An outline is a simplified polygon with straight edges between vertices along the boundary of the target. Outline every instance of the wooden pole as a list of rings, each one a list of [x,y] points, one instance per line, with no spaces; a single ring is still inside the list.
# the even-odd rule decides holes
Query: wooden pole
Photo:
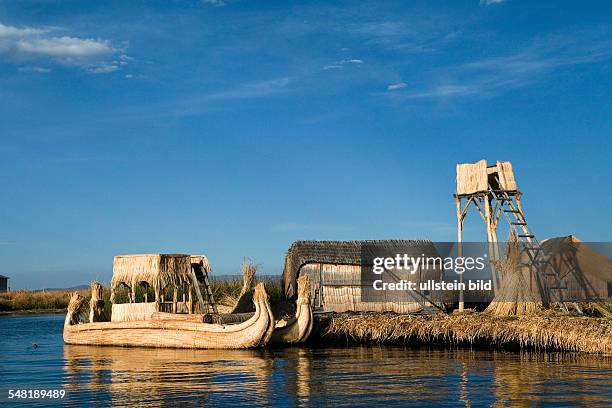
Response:
[[[200,304],[200,313],[202,314],[206,314],[205,309],[206,305],[202,296],[198,283],[193,267],[191,270],[190,276],[192,283],[192,285],[195,291],[197,297]]]
[[[458,258],[462,256],[462,232],[463,226],[464,216],[461,210],[461,200],[457,195],[455,198],[456,204],[458,233],[457,237],[458,241],[457,256]],[[463,285],[460,285],[459,300],[459,310],[461,313],[464,309],[464,292],[462,288]],[[460,274],[460,283],[463,284],[463,274]],[[470,204],[469,200],[466,206]]]
[[[488,195],[484,195],[485,220],[485,224],[487,232],[488,246],[491,271],[494,293],[495,296],[498,291],[498,284],[496,270],[493,262],[495,257],[494,252],[494,244],[492,219],[491,208],[491,204]]]
[[[172,307],[173,313],[177,313],[177,303],[178,291],[176,286],[174,286],[173,291],[173,305]]]

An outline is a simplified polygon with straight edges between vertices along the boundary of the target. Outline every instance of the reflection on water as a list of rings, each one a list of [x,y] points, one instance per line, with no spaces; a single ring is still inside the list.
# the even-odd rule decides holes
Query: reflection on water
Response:
[[[114,405],[162,406],[167,405],[203,406],[242,405],[249,404],[282,406],[371,405],[481,406],[584,405],[595,406],[612,404],[612,358],[559,353],[512,353],[459,350],[415,350],[399,347],[344,347],[222,351],[153,349],[76,346],[64,346],[61,341],[62,316],[0,317],[0,328],[6,335],[0,347],[2,388],[64,388],[67,392],[68,403],[88,405],[93,402]],[[38,341],[39,348],[29,347],[32,341]]]
[[[70,395],[87,394],[91,391],[95,391],[95,397],[110,401],[116,404],[157,406],[169,402],[191,402],[198,405],[214,403],[246,403],[250,401],[262,404],[268,402],[268,395],[271,391],[270,384],[274,361],[259,351],[244,350],[228,351],[205,350],[135,349],[108,347],[70,346],[66,345],[64,349],[65,365],[65,386]]]

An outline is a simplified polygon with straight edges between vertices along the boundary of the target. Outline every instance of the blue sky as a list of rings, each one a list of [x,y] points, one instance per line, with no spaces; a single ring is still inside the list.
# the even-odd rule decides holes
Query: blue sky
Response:
[[[539,238],[572,234],[589,241],[611,241],[610,165],[612,128],[612,6],[607,2],[530,2],[526,1],[398,2],[138,1],[122,2],[30,1],[0,1],[0,181],[0,274],[10,275],[12,288],[62,287],[110,279],[114,254],[146,252],[207,253],[217,274],[237,273],[245,256],[261,264],[261,273],[280,273],[285,249],[296,239],[410,239],[455,240],[456,222],[453,198],[455,163],[480,160],[512,160],[530,224]],[[468,239],[485,239],[483,225],[472,217],[466,233]]]

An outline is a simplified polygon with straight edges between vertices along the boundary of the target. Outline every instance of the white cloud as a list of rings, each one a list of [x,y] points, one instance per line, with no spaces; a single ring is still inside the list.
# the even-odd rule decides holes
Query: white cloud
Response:
[[[363,60],[359,59],[347,59],[343,60],[337,61],[332,64],[324,66],[323,69],[326,70],[333,70],[342,69],[345,65],[356,64],[363,64]]]
[[[98,73],[115,71],[121,65],[127,64],[128,57],[123,54],[122,50],[114,47],[108,40],[67,36],[52,36],[54,28],[39,28],[25,27],[21,28],[0,24],[0,55],[18,64],[33,61],[47,61],[70,66],[79,66],[90,72]]]
[[[23,28],[20,28],[9,26],[4,25],[0,23],[0,38],[5,37],[19,37],[36,35],[48,32],[48,29],[39,29],[27,27]]]
[[[496,4],[500,4],[504,2],[506,0],[480,0],[480,5],[487,6]]]
[[[74,58],[87,58],[108,55],[114,52],[108,41],[104,41],[91,39],[83,39],[71,37],[53,37],[49,38],[21,38],[17,41],[11,43],[13,48],[11,51],[22,56],[48,56],[54,58],[63,58],[67,59]]]
[[[397,83],[388,85],[387,90],[391,91],[406,88],[407,86],[407,84],[403,82],[399,82],[401,83]]]

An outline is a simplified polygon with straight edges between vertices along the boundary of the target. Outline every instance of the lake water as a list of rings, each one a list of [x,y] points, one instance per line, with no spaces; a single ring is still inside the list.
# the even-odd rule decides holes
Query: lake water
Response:
[[[363,347],[359,346],[226,351],[153,349],[68,346],[62,343],[63,315],[37,315],[0,317],[2,340],[0,344],[0,404],[6,407],[8,389],[64,389],[67,395],[58,403],[69,405],[161,406],[170,405],[194,406],[257,405],[322,407],[328,405],[359,406],[411,406],[608,406],[612,405],[612,358],[562,353],[527,353],[455,350],[417,350],[400,347]],[[47,400],[10,401],[11,406],[49,405],[51,401]]]

